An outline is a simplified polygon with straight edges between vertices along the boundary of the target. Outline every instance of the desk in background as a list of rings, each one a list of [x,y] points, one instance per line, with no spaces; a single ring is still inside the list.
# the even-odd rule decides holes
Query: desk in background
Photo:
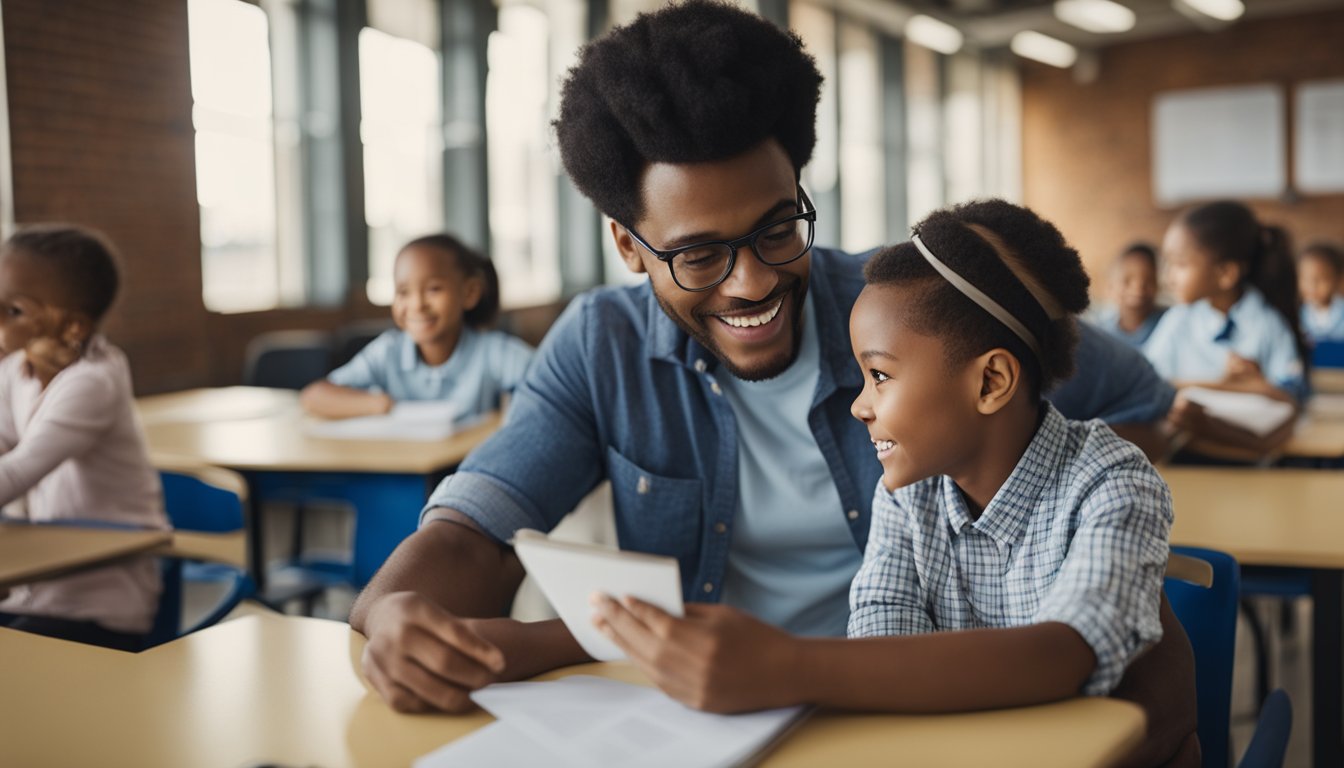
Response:
[[[457,716],[398,715],[362,686],[352,666],[364,639],[341,623],[296,617],[254,616],[227,622],[139,654],[128,654],[0,629],[0,738],[6,760],[24,766],[90,765],[143,768],[230,768],[264,762],[325,767],[404,765],[492,721],[486,713]],[[832,765],[926,766],[934,764],[1060,767],[1108,766],[1138,744],[1144,732],[1144,714],[1135,704],[1104,698],[1087,698],[1021,709],[942,716],[815,714],[763,761],[769,767]],[[591,664],[568,668],[546,675],[595,674],[641,683],[638,671],[626,664]]]
[[[162,467],[194,463],[224,467],[238,471],[248,480],[251,512],[249,555],[253,578],[261,589],[265,580],[261,528],[255,521],[262,504],[283,492],[298,489],[316,497],[340,498],[356,508],[353,581],[359,587],[367,582],[400,542],[415,530],[420,510],[437,475],[453,467],[498,427],[499,417],[496,413],[444,440],[435,442],[340,440],[308,436],[296,391],[251,387],[192,390],[137,399],[153,460]]]
[[[1161,467],[1161,472],[1173,494],[1175,520],[1170,537],[1173,544],[1212,548],[1229,553],[1242,564],[1302,568],[1312,570],[1313,625],[1312,630],[1312,738],[1314,765],[1335,768],[1344,764],[1344,743],[1340,739],[1344,720],[1344,620],[1340,615],[1344,598],[1344,473],[1303,469],[1276,469]]]
[[[110,563],[128,556],[149,552],[170,542],[172,535],[169,531],[128,530],[60,525],[0,524],[0,590],[19,584],[43,580]]]

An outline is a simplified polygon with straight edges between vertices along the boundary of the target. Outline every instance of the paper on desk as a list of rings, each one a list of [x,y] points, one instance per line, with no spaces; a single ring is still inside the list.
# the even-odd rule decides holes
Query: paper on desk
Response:
[[[592,625],[593,609],[589,600],[596,591],[618,598],[631,596],[652,604],[675,616],[684,615],[678,562],[674,558],[622,551],[599,546],[553,540],[536,531],[524,529],[517,532],[512,543],[522,563],[574,637],[592,658],[604,661],[624,659],[626,654]]]
[[[472,693],[473,699],[499,721],[417,761],[414,768],[445,768],[449,766],[529,766],[552,763],[579,768],[609,766],[710,768],[748,764],[803,715],[803,706],[731,716],[709,714],[686,708],[656,689],[593,676],[575,675],[552,681],[496,684]]]
[[[415,441],[434,441],[446,439],[453,434],[456,428],[456,409],[451,402],[444,401],[413,401],[396,403],[388,414],[333,420],[310,420],[305,423],[305,430],[310,436],[333,439]]]
[[[1291,405],[1259,394],[1223,391],[1197,387],[1185,387],[1179,392],[1190,401],[1203,407],[1208,414],[1262,437],[1271,433],[1280,427],[1292,417],[1294,409]]]

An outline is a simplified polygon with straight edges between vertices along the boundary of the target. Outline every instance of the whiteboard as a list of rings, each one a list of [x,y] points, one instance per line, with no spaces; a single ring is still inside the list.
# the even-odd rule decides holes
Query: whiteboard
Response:
[[[1285,101],[1282,89],[1273,83],[1244,86],[1170,91],[1155,95],[1153,110],[1153,195],[1159,205],[1170,206],[1194,200],[1224,197],[1275,198],[1286,192]]]
[[[1295,157],[1294,168],[1295,185],[1299,191],[1310,193],[1344,192],[1344,79],[1315,81],[1299,84],[1296,90],[1294,126]]]

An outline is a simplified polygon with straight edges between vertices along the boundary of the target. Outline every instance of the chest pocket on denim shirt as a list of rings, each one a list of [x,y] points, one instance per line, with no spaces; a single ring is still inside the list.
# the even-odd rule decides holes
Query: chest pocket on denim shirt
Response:
[[[700,480],[672,478],[647,471],[617,452],[613,447],[607,447],[608,472],[611,481],[618,534],[622,548],[675,557],[679,560],[683,585],[695,576],[701,529],[702,484]]]

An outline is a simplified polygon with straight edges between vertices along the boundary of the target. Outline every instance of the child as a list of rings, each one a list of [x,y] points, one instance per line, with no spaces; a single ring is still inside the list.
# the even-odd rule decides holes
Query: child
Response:
[[[1301,322],[1303,332],[1313,343],[1323,341],[1344,342],[1344,298],[1337,294],[1344,271],[1344,251],[1331,243],[1317,242],[1304,249],[1298,260],[1299,289],[1302,303]]]
[[[477,330],[493,321],[499,306],[498,278],[491,260],[469,249],[449,234],[435,234],[416,239],[401,249],[394,264],[395,292],[391,313],[397,329],[386,332],[367,345],[350,362],[302,390],[301,401],[307,412],[332,419],[388,413],[397,401],[445,400],[452,403],[459,418],[500,408],[502,394],[514,389],[533,355],[531,347],[504,332]]]
[[[851,339],[866,383],[851,412],[868,426],[882,469],[864,561],[852,585],[848,640],[795,638],[725,606],[687,605],[687,620],[675,620],[645,604],[599,597],[597,623],[669,694],[695,706],[721,712],[810,702],[832,707],[916,712],[955,711],[1026,705],[1084,694],[1105,695],[1114,689],[1129,663],[1161,637],[1159,606],[1172,512],[1168,489],[1141,452],[1098,421],[1068,422],[1040,394],[1071,371],[1078,332],[1072,315],[1086,307],[1088,281],[1077,255],[1055,228],[1028,210],[996,199],[936,212],[917,225],[914,241],[883,250],[865,266],[866,285],[850,316]],[[712,622],[720,642],[713,649],[700,646],[697,622]]]
[[[1169,227],[1163,245],[1166,276],[1178,304],[1167,311],[1143,349],[1158,372],[1178,386],[1197,385],[1219,389],[1257,393],[1295,404],[1306,395],[1304,343],[1298,329],[1299,315],[1295,269],[1286,234],[1280,227],[1262,226],[1246,205],[1226,200],[1188,209]]]
[[[110,247],[94,233],[72,226],[42,225],[21,229],[0,248],[0,390],[0,503],[23,508],[22,515],[33,523],[93,519],[129,526],[167,528],[158,475],[149,462],[145,440],[134,410],[131,380],[126,357],[97,331],[118,290],[118,272]],[[161,584],[156,560],[144,557],[56,579],[15,587],[0,605],[0,625],[126,650],[140,650],[154,620]]]
[[[1098,324],[1112,334],[1136,347],[1141,347],[1156,326],[1166,308],[1157,304],[1157,257],[1153,247],[1145,243],[1133,243],[1114,262],[1111,272],[1111,290],[1114,307],[1098,313]]]

